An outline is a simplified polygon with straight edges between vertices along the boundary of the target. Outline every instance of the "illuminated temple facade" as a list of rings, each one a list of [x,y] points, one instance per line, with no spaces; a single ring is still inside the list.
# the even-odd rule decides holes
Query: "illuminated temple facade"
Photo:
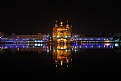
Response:
[[[53,28],[53,32],[52,36],[53,38],[53,42],[58,43],[70,43],[71,35],[71,28],[68,23],[68,20],[67,22],[64,26],[63,22],[58,23],[56,20],[55,26]]]

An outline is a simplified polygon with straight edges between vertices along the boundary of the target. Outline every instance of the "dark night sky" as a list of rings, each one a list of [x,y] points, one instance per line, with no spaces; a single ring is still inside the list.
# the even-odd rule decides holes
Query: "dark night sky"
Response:
[[[0,19],[1,21],[0,26],[0,30],[1,32],[10,33],[15,32],[13,33],[22,34],[37,34],[38,32],[43,33],[50,33],[52,32],[52,28],[56,19],[60,21],[65,21],[68,19],[73,27],[72,30],[73,33],[78,33],[83,34],[89,36],[98,36],[113,35],[114,33],[121,32],[121,11],[120,4],[119,2],[115,2],[109,1],[105,2],[105,0],[95,1],[77,0],[79,1],[73,0],[74,1],[68,0],[63,0],[57,1],[59,0],[54,1],[50,0],[49,1],[45,0],[40,0],[34,1],[36,0],[30,1],[14,0],[8,1],[10,0],[7,0],[0,2]]]

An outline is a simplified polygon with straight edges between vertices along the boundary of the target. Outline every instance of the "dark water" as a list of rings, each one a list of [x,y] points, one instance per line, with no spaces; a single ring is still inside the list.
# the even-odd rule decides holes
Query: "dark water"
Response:
[[[1,51],[0,56],[0,81],[10,81],[14,80],[19,81],[17,80],[24,81],[31,81],[29,80],[35,81],[39,81],[52,80],[56,81],[63,80],[71,80],[75,81],[78,80],[82,81],[89,80],[87,81],[93,80],[97,80],[97,81],[101,80],[101,81],[105,80],[110,81],[120,81],[120,77],[121,73],[120,68],[121,70],[121,53],[113,48],[89,48],[91,49],[83,48],[78,48],[78,50],[76,51],[71,50],[71,54],[69,55],[69,59],[70,59],[68,63],[63,63],[63,65],[61,65],[61,63],[56,66],[55,60],[53,56],[53,51],[54,49],[52,47],[52,51],[46,52],[48,51],[42,51],[38,53],[37,51],[28,50],[22,51],[16,51],[16,49],[5,49]]]

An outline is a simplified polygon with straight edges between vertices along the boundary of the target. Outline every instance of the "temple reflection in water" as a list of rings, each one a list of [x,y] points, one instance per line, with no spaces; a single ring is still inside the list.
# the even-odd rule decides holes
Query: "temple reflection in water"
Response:
[[[12,35],[4,35],[4,34],[0,32],[0,52],[3,53],[5,51],[14,51],[12,52],[19,51],[31,51],[41,53],[43,52],[52,53],[52,56],[56,67],[61,67],[66,65],[67,68],[71,59],[72,62],[72,57],[71,57],[74,52],[77,52],[81,50],[79,49],[118,49],[114,51],[117,52],[121,52],[120,50],[121,48],[121,34],[117,34],[113,36],[115,37],[88,37],[82,36],[78,34],[72,34],[72,26],[69,25],[67,20],[66,24],[63,24],[63,22],[59,22],[59,24],[56,20],[55,26],[54,26],[52,31],[53,31],[51,36],[51,34],[47,34],[43,35],[44,34],[39,33],[36,35],[17,35],[13,33]]]
[[[59,44],[53,47],[53,58],[55,61],[56,67],[61,66],[64,64],[66,64],[68,68],[68,65],[68,64],[70,60],[71,56],[71,46],[69,45],[64,44],[60,44],[59,46]]]
[[[27,51],[32,52],[37,52],[38,54],[42,54],[40,53],[45,52],[49,54],[52,54],[53,62],[54,60],[55,67],[60,68],[65,67],[69,67],[69,65],[67,65],[71,62],[69,61],[72,61],[72,55],[76,53],[77,52],[81,51],[82,49],[86,49],[84,50],[89,49],[112,49],[116,52],[120,52],[121,54],[121,43],[84,43],[80,44],[75,44],[77,45],[73,44],[72,45],[70,44],[59,44],[51,46],[49,46],[46,44],[40,44],[42,45],[38,44],[37,45],[35,44],[29,44],[31,45],[25,44],[1,44],[0,47],[0,51],[2,55],[2,51],[4,54],[4,51],[9,51],[10,53],[10,51],[14,52],[14,53],[18,51],[18,52],[23,51],[23,52]]]

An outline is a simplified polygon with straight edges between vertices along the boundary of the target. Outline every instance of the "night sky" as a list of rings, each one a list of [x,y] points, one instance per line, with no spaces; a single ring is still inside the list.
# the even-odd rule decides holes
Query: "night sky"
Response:
[[[112,36],[113,34],[121,32],[121,12],[120,3],[118,2],[109,1],[105,2],[105,0],[96,1],[76,0],[70,1],[72,0],[58,0],[54,1],[50,0],[40,0],[34,1],[36,0],[31,1],[13,0],[6,0],[1,2],[0,3],[0,22],[1,20],[0,27],[0,31],[5,33],[6,34],[16,33],[17,34],[36,34],[39,32],[44,34],[45,33],[52,33],[52,27],[54,26],[55,20],[62,21],[70,20],[69,21],[69,22],[72,26],[72,32],[82,34],[88,36]]]

